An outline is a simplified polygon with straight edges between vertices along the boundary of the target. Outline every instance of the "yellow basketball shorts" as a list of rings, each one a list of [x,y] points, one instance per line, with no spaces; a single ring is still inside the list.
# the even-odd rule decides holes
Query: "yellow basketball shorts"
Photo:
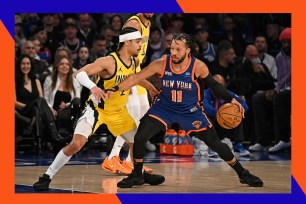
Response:
[[[79,119],[79,121],[86,119],[86,122],[90,124],[92,127],[92,134],[97,130],[100,125],[105,124],[106,124],[109,130],[114,136],[118,136],[134,129],[136,126],[134,119],[131,117],[126,108],[125,108],[118,112],[114,112],[110,113],[106,112],[95,104],[93,103],[89,103],[86,107],[83,114]]]

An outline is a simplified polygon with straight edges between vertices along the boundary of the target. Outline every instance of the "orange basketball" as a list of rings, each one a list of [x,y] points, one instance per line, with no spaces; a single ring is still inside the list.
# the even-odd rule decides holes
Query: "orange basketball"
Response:
[[[236,127],[241,123],[242,119],[242,114],[239,110],[239,107],[230,103],[226,103],[219,108],[216,115],[217,120],[220,125],[221,126],[226,129],[232,129]]]

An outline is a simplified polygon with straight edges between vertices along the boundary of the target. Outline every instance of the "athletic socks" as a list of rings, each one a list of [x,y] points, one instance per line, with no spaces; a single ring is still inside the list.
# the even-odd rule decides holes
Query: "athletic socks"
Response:
[[[57,173],[59,169],[63,166],[70,160],[71,156],[66,156],[63,151],[63,148],[57,155],[53,162],[52,163],[49,167],[46,172],[46,174],[50,176],[50,178],[51,180],[53,176]]]
[[[143,171],[143,162],[136,162],[135,159],[133,163],[134,165],[134,171],[135,171],[137,175],[141,175]]]
[[[245,170],[237,159],[235,159],[235,161],[233,163],[229,164],[236,172],[238,175],[239,176],[241,176],[243,171]]]
[[[131,154],[130,150],[129,150],[127,158],[126,159],[125,158],[126,162],[131,162],[132,160],[131,159],[130,152]]]
[[[109,156],[108,157],[109,161],[112,157],[116,156],[119,156],[120,152],[120,151],[122,147],[125,142],[125,140],[120,136],[118,136],[118,138],[117,136],[111,152]]]

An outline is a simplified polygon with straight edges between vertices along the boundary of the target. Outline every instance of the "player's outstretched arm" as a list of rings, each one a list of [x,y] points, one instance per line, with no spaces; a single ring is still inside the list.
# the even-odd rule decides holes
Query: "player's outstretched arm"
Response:
[[[150,63],[147,67],[143,69],[139,72],[130,76],[116,86],[109,89],[104,90],[103,99],[105,99],[105,100],[109,98],[113,95],[113,93],[119,90],[125,90],[129,89],[135,85],[140,83],[141,85],[141,81],[155,74],[156,73],[160,75],[162,71],[164,64],[164,58],[160,58]]]
[[[143,87],[148,90],[151,97],[154,98],[158,93],[158,92],[154,86],[148,81],[145,79],[141,81],[137,84]]]
[[[74,75],[78,82],[85,87],[89,89],[97,101],[101,102],[101,97],[104,101],[104,92],[98,87],[96,85],[93,81],[90,80],[89,76],[100,73],[101,71],[105,71],[110,74],[113,74],[115,65],[114,66],[114,61],[112,57],[104,57],[98,59],[94,62],[85,66],[76,72]]]
[[[164,59],[162,58],[159,59],[154,61],[150,63],[147,67],[143,69],[139,72],[130,76],[118,85],[119,90],[125,90],[129,89],[133,86],[139,83],[143,80],[155,74],[156,73],[160,75],[163,68],[163,65]]]

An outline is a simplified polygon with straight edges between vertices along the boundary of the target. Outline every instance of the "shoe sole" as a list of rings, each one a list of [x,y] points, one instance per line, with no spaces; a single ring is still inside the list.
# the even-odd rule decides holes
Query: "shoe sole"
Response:
[[[139,186],[145,184],[145,183],[144,179],[143,182],[131,185],[123,185],[117,184],[117,187],[122,188],[132,188],[134,186]]]
[[[240,183],[245,184],[247,184],[251,187],[263,187],[263,183],[257,183],[249,184],[246,182],[244,182],[240,180]]]
[[[45,191],[49,190],[49,188],[43,189],[35,189],[33,186],[33,190],[36,191]]]
[[[102,169],[106,171],[114,174],[118,174],[118,172],[116,170],[114,173],[114,171],[103,166],[101,166]]]
[[[159,185],[165,182],[165,176],[160,182],[152,184],[148,182],[145,182],[145,183],[150,185],[153,186]]]

